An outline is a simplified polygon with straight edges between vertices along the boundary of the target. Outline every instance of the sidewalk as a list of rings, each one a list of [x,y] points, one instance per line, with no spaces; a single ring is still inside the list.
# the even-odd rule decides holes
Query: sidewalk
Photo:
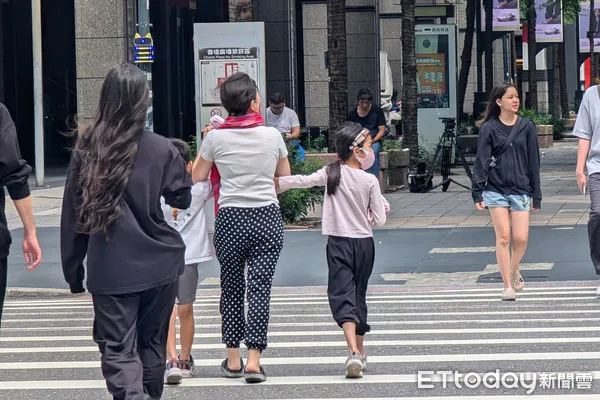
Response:
[[[391,207],[387,222],[384,229],[415,228],[483,227],[491,224],[488,211],[477,211],[474,207],[470,192],[451,182],[447,192],[442,192],[441,187],[429,193],[411,193],[406,190],[389,193],[385,195]],[[542,150],[542,190],[543,194],[542,209],[531,215],[531,226],[583,225],[587,223],[589,212],[589,196],[585,197],[578,193],[574,175],[577,149],[577,142],[572,139],[554,143],[554,148]],[[38,227],[56,227],[60,225],[60,217],[64,178],[53,176],[50,180],[55,187],[39,189],[32,187],[35,220]],[[20,221],[12,202],[7,201],[7,216],[9,228],[14,229],[21,227]],[[469,181],[460,168],[455,170],[462,173],[452,177],[463,184],[469,185]],[[440,176],[434,176],[434,185],[440,181]]]

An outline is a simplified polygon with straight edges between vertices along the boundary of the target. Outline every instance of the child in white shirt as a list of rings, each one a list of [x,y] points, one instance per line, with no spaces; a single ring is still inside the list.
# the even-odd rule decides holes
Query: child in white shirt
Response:
[[[185,268],[183,274],[178,277],[177,303],[173,311],[170,322],[167,344],[167,358],[166,383],[171,384],[179,384],[183,377],[189,377],[193,376],[194,363],[191,351],[195,330],[195,324],[193,312],[193,304],[195,300],[198,283],[198,264],[212,260],[214,253],[209,239],[206,220],[205,207],[207,200],[213,195],[209,180],[195,183],[192,187],[192,201],[190,207],[185,210],[175,209],[167,205],[162,200],[162,209],[166,222],[179,232],[186,246],[185,257]],[[179,139],[172,139],[173,143],[187,163],[187,171],[191,173],[192,163],[187,143]],[[181,352],[178,356],[176,349],[176,333],[175,320],[178,315],[180,322],[180,338]]]

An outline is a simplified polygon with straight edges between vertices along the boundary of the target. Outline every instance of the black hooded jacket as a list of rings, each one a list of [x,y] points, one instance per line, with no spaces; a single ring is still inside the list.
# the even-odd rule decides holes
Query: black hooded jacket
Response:
[[[483,123],[479,131],[478,146],[472,181],[472,196],[475,203],[483,201],[482,192],[486,190],[506,195],[529,195],[533,201],[533,207],[539,209],[541,205],[542,196],[540,178],[540,157],[535,124],[530,120],[523,118],[512,144],[501,154],[496,158],[494,167],[490,167],[490,160],[503,145],[508,138],[512,127],[504,125],[497,117]]]
[[[8,256],[9,249],[11,242],[11,237],[8,229],[5,211],[5,195],[4,188],[5,186],[12,200],[17,200],[27,198],[30,194],[28,180],[31,168],[21,156],[18,144],[17,135],[14,123],[6,107],[0,102],[0,259]]]

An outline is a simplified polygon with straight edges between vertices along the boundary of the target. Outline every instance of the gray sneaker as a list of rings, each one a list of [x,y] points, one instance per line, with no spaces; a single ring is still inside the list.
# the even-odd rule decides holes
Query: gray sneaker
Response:
[[[179,366],[181,370],[182,376],[184,378],[189,378],[193,377],[193,376],[195,365],[194,361],[192,356],[190,354],[190,359],[188,360],[180,360],[179,362]]]
[[[177,361],[168,361],[165,373],[166,381],[167,384],[180,384],[183,378],[181,369],[178,366]]]
[[[366,372],[367,368],[367,357],[368,356],[364,355],[362,357],[362,371],[365,372]]]
[[[363,378],[363,364],[359,354],[357,353],[352,353],[348,358],[345,363],[346,367],[346,372],[345,377],[350,379]]]

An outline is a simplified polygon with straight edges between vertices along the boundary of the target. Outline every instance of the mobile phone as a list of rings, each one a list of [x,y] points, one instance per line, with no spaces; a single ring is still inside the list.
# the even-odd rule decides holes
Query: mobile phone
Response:
[[[586,187],[585,183],[582,187],[582,192],[585,197],[586,194]]]

